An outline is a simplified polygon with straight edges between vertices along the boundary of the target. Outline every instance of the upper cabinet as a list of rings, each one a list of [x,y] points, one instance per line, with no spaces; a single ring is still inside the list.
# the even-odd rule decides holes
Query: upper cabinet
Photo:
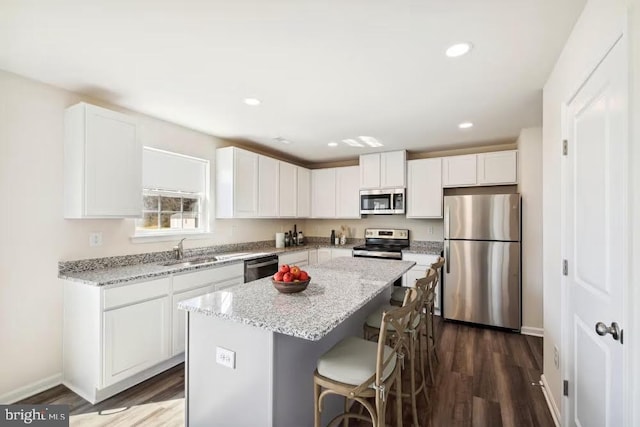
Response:
[[[258,216],[258,154],[234,147],[216,149],[216,218],[254,218]]]
[[[406,218],[441,218],[443,215],[443,210],[442,203],[443,199],[442,176],[442,158],[431,158],[429,159],[408,160],[407,165],[408,184],[407,189],[407,205]]]
[[[278,217],[279,213],[279,161],[275,159],[258,154],[258,216],[271,218]]]
[[[303,218],[311,216],[311,170],[297,166],[296,170],[297,172],[297,210],[296,215]]]
[[[396,151],[361,155],[359,163],[360,167],[360,189],[369,189],[406,187],[406,151]]]
[[[316,218],[360,218],[359,207],[359,166],[351,166],[345,167],[311,170],[311,176],[312,212],[311,217]]]
[[[442,173],[443,187],[477,186],[496,185],[517,184],[517,150],[510,150],[508,151],[503,151],[448,157],[443,158]]]
[[[298,196],[297,187],[298,166],[293,165],[279,160],[279,169],[278,180],[279,184],[278,199],[278,209],[279,217],[297,217],[297,200]]]
[[[505,151],[484,153],[478,154],[477,163],[477,172],[478,184],[482,185],[493,184],[513,184],[517,183],[517,150]]]
[[[65,113],[64,170],[64,212],[65,218],[113,218],[140,217],[142,213],[142,146],[140,140],[140,130],[137,120],[129,116],[85,103],[81,103],[68,108]]]

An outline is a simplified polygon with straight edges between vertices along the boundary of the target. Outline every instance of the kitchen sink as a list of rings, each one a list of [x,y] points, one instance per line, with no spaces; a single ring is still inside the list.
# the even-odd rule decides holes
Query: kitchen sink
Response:
[[[221,255],[200,257],[194,258],[189,258],[178,260],[174,260],[160,264],[164,266],[187,267],[197,265],[199,265],[232,259],[236,258],[240,258],[250,254],[251,253],[233,253]]]

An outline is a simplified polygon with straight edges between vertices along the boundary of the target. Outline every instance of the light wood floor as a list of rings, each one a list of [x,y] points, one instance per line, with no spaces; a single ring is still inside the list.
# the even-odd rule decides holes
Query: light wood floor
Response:
[[[431,406],[427,408],[423,400],[419,400],[419,413],[423,426],[438,427],[471,426],[476,427],[545,427],[554,425],[539,384],[542,365],[542,339],[500,331],[446,322],[439,322],[438,334],[440,362],[436,372],[435,384],[429,388]],[[58,386],[19,402],[37,404],[70,404],[71,426],[184,426],[184,365],[179,365],[157,376],[96,405],[92,405],[63,386]],[[410,411],[405,410],[404,425],[411,426]],[[302,426],[277,426],[282,427],[306,427]]]

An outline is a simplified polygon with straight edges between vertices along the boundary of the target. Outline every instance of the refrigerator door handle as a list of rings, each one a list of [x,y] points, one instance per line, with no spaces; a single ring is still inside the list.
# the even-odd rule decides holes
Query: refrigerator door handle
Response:
[[[450,225],[449,218],[450,212],[450,208],[448,205],[445,207],[444,218],[444,238],[449,240],[450,236]]]
[[[446,273],[449,274],[450,272],[450,242],[449,240],[445,240],[445,255]]]

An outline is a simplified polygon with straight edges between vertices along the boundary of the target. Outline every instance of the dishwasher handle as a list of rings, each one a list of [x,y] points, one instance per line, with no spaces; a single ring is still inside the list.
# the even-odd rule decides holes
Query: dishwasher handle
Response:
[[[246,263],[246,268],[249,269],[253,269],[271,265],[276,264],[278,264],[278,260],[276,259],[273,260],[260,263],[253,263],[253,264],[249,262]]]

